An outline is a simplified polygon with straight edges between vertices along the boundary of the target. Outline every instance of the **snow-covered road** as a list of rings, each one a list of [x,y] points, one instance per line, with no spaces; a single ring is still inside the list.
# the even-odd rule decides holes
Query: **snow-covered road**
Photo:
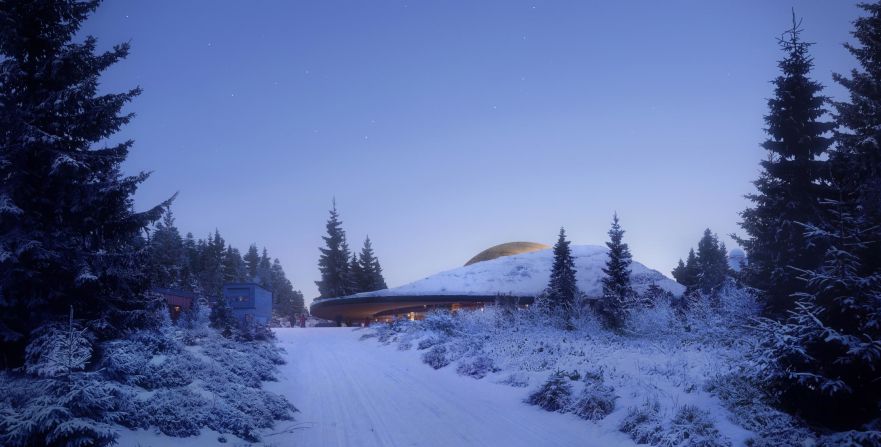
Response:
[[[280,345],[286,350],[288,363],[280,367],[280,381],[266,384],[266,388],[284,395],[300,409],[295,423],[283,422],[276,427],[277,432],[296,426],[303,427],[289,432],[263,437],[266,444],[310,446],[314,447],[333,446],[589,446],[633,445],[623,434],[603,430],[594,424],[569,415],[550,413],[521,403],[528,390],[458,376],[452,366],[437,371],[421,363],[418,351],[399,351],[392,346],[382,346],[373,339],[360,342],[359,337],[367,331],[347,328],[276,329]]]

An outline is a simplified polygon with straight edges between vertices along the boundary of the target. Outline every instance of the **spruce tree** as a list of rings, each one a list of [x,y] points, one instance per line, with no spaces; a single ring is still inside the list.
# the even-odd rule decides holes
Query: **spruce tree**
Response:
[[[723,285],[730,273],[727,261],[727,252],[724,243],[720,243],[717,236],[708,228],[699,242],[696,260],[696,265],[698,272],[697,284],[700,291],[705,294],[711,294],[718,290],[719,287]]]
[[[555,311],[561,311],[568,317],[575,304],[578,292],[574,262],[570,247],[570,242],[566,240],[565,230],[561,227],[556,244],[553,249],[554,258],[549,283],[546,290],[545,295],[550,310]]]
[[[272,266],[268,251],[264,246],[259,262],[255,282],[259,284],[264,288],[271,289],[272,285],[272,274],[271,270]]]
[[[833,199],[824,201],[827,219],[804,225],[807,236],[819,246],[826,248],[823,263],[817,268],[801,271],[807,289],[798,295],[798,305],[785,322],[766,321],[765,355],[760,365],[765,367],[772,390],[782,405],[814,425],[839,430],[860,430],[868,428],[866,423],[879,417],[881,398],[881,236],[881,151],[878,145],[881,135],[881,58],[881,2],[859,5],[869,14],[856,20],[854,34],[860,46],[844,45],[858,60],[862,70],[853,70],[849,78],[836,74],[835,79],[849,91],[850,101],[835,103],[837,123],[842,127],[835,134],[837,146],[831,154]]]
[[[797,306],[785,322],[765,320],[764,354],[759,363],[774,395],[785,408],[815,425],[838,430],[859,429],[867,422],[878,417],[881,400],[881,384],[878,379],[881,368],[881,270],[869,270],[859,254],[878,249],[879,242],[873,233],[878,222],[868,221],[864,210],[857,202],[829,201],[830,221],[822,226],[807,226],[807,235],[827,247],[823,264],[817,270],[800,272],[807,283],[806,292],[798,294]]]
[[[357,253],[352,255],[349,265],[349,271],[350,293],[360,293],[366,291],[366,276],[364,271],[362,270]]]
[[[334,200],[330,215],[326,225],[327,235],[323,236],[326,246],[319,249],[321,253],[318,264],[322,279],[316,282],[321,298],[336,297],[348,295],[351,291],[350,283],[351,279],[349,270],[350,254],[346,238]]]
[[[358,280],[358,288],[363,292],[381,290],[387,288],[382,272],[382,268],[373,250],[371,241],[368,235],[365,239],[358,261],[358,271],[355,275]]]
[[[225,252],[223,260],[223,279],[225,283],[233,283],[245,281],[247,276],[247,267],[238,249],[234,248],[232,245],[229,245]]]
[[[209,235],[205,241],[200,241],[200,264],[198,269],[199,273],[199,281],[204,291],[210,295],[219,297],[222,293],[222,288],[224,281],[224,261],[226,249],[226,244],[224,240],[217,229],[216,229],[213,235]]]
[[[809,77],[813,63],[808,51],[811,44],[800,40],[801,28],[793,16],[793,26],[778,40],[785,57],[778,63],[781,73],[774,81],[774,97],[768,100],[769,112],[765,119],[769,138],[761,145],[769,152],[769,158],[761,163],[762,172],[755,182],[757,193],[745,196],[753,202],[753,207],[742,212],[741,226],[750,237],[736,239],[747,252],[749,262],[743,272],[746,283],[762,294],[767,315],[781,316],[793,306],[792,295],[803,288],[798,271],[818,267],[822,258],[824,247],[806,242],[801,223],[817,223],[822,217],[818,199],[828,198],[830,193],[828,185],[828,164],[824,157],[832,141],[826,135],[835,127],[832,123],[820,121],[826,113],[824,106],[827,99],[821,95],[823,86]]]
[[[635,296],[630,279],[632,258],[628,245],[622,241],[625,232],[620,226],[618,216],[614,213],[611,227],[608,233],[610,240],[606,244],[609,250],[606,265],[603,269],[605,275],[602,280],[603,296],[599,302],[599,312],[611,329],[620,329],[624,325],[629,307]]]
[[[881,110],[881,42],[878,37],[881,33],[881,2],[859,4],[868,15],[855,20],[853,35],[860,44],[856,45],[845,44],[846,49],[855,57],[861,68],[852,70],[849,77],[839,74],[833,74],[834,79],[849,91],[849,101],[835,102],[835,118],[842,129],[835,133],[836,149],[831,155],[835,176],[840,186],[840,195],[834,199],[853,203],[861,208],[865,222],[881,223],[881,142],[881,116],[873,111]],[[876,245],[868,245],[859,255],[865,270],[872,273],[881,269],[881,249]],[[866,240],[881,241],[881,225],[877,225]]]
[[[293,286],[287,278],[279,260],[276,258],[273,262],[271,268],[272,283],[271,288],[274,300],[273,305],[273,312],[277,317],[287,319],[293,326],[295,317],[304,312],[303,294],[298,291],[294,290]]]
[[[134,116],[121,110],[141,91],[137,88],[120,93],[98,94],[100,74],[128,55],[129,46],[121,43],[104,52],[96,52],[95,37],[75,38],[82,23],[98,5],[97,1],[45,1],[8,0],[0,3],[0,108],[0,264],[0,341],[7,367],[20,366],[29,333],[47,320],[65,317],[72,306],[77,317],[94,322],[98,337],[113,337],[130,328],[154,324],[158,302],[148,294],[149,280],[142,268],[146,261],[142,231],[159,219],[171,200],[140,213],[133,210],[133,194],[149,174],[123,175],[121,166],[133,145],[132,141],[115,142],[108,140]]]
[[[149,257],[148,267],[151,285],[157,287],[183,287],[186,283],[186,271],[187,259],[183,240],[174,222],[173,215],[170,208],[155,226],[149,241]]]
[[[247,252],[243,257],[244,262],[246,266],[248,281],[255,281],[255,279],[258,275],[258,271],[260,260],[260,256],[256,244],[251,244]]]
[[[700,272],[696,255],[694,249],[690,249],[686,262],[683,262],[680,258],[678,266],[671,272],[675,280],[686,287],[686,295],[697,289]]]

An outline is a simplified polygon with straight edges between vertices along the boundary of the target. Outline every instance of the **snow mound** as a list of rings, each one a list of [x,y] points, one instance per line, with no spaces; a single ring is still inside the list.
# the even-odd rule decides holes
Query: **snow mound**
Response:
[[[483,296],[501,294],[507,294],[515,296],[536,296],[544,290],[549,280],[553,257],[552,248],[538,251],[507,256],[480,262],[439,273],[399,287],[357,294],[351,297],[442,295],[473,296]],[[607,260],[607,251],[605,247],[588,245],[578,246],[572,245],[571,249],[575,264],[577,284],[580,290],[589,296],[597,297],[602,295],[601,280],[604,274],[602,270]],[[632,272],[631,277],[635,291],[643,293],[653,284],[675,295],[680,295],[685,291],[684,287],[655,270],[650,269],[641,263],[634,261],[631,266]]]

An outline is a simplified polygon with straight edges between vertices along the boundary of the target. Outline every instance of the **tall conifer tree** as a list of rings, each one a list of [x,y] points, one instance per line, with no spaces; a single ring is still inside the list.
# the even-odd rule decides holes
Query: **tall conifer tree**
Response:
[[[553,248],[554,258],[549,283],[546,290],[546,299],[551,310],[561,310],[568,316],[569,311],[574,307],[578,293],[575,271],[574,259],[571,253],[570,242],[566,240],[565,230],[561,227],[557,241]]]
[[[366,236],[358,261],[358,269],[355,275],[357,279],[359,289],[364,292],[385,289],[387,288],[382,272],[382,268],[373,250],[370,238]]]
[[[249,281],[255,281],[255,279],[258,275],[258,270],[260,262],[260,255],[256,244],[251,244],[248,249],[247,253],[242,257],[246,267],[247,275]]]
[[[698,273],[698,285],[700,290],[705,294],[710,294],[715,292],[724,283],[730,272],[727,260],[727,250],[724,243],[720,243],[717,235],[707,228],[699,242],[696,260],[696,265]]]
[[[603,270],[605,275],[602,280],[603,296],[599,303],[599,310],[609,327],[616,329],[623,327],[628,311],[628,307],[636,296],[630,280],[632,258],[628,245],[622,241],[625,232],[620,226],[618,216],[614,213],[611,227],[608,233],[610,240],[606,244],[609,250],[607,263]]]
[[[799,278],[799,270],[816,268],[821,263],[824,247],[806,242],[802,223],[817,223],[822,217],[819,200],[830,196],[828,181],[829,167],[823,156],[831,145],[831,139],[826,136],[834,127],[833,123],[821,121],[826,112],[824,105],[827,99],[821,95],[823,86],[809,77],[813,63],[808,51],[811,44],[800,40],[801,29],[793,14],[793,26],[778,40],[785,57],[778,63],[781,73],[774,81],[774,97],[768,100],[769,112],[765,119],[769,138],[761,145],[769,152],[769,158],[761,163],[762,173],[754,183],[758,191],[746,197],[755,205],[742,212],[742,226],[749,238],[736,238],[747,252],[749,261],[743,272],[747,284],[759,290],[764,299],[766,312],[770,315],[782,316],[793,304],[792,294],[802,290],[803,284]]]
[[[326,225],[327,235],[323,237],[326,246],[319,249],[321,253],[318,264],[322,279],[316,282],[321,298],[345,296],[351,292],[350,283],[351,279],[349,266],[351,257],[345,235],[334,200],[330,215]]]
[[[97,8],[98,1],[9,1],[0,2],[0,167],[0,339],[8,366],[19,365],[27,335],[44,321],[66,315],[72,305],[77,317],[95,321],[99,336],[113,336],[130,328],[151,324],[157,302],[146,293],[149,282],[141,267],[146,258],[142,234],[148,225],[159,219],[170,200],[145,212],[133,212],[133,196],[138,186],[148,178],[147,172],[124,177],[121,166],[134,142],[113,143],[107,140],[134,117],[121,109],[140,93],[138,87],[121,93],[98,94],[100,74],[128,55],[129,46],[121,43],[104,52],[96,52],[96,38],[74,39],[84,20]]]
[[[881,223],[881,113],[877,112],[881,109],[881,42],[878,37],[881,33],[881,1],[859,5],[868,14],[856,20],[853,34],[860,45],[845,44],[846,49],[856,58],[861,68],[852,70],[849,77],[839,74],[833,74],[834,79],[848,90],[849,101],[835,102],[836,118],[842,129],[835,134],[837,146],[831,157],[836,178],[840,187],[836,200],[850,202],[860,207],[866,222]],[[858,253],[867,271],[881,270],[881,249],[876,245],[870,245],[862,252]],[[881,241],[881,225],[876,225],[867,238]]]
[[[836,132],[837,148],[831,153],[833,198],[824,203],[828,218],[805,225],[806,235],[826,249],[823,263],[817,268],[800,272],[807,289],[798,295],[798,306],[785,322],[766,321],[764,368],[773,392],[783,406],[815,425],[838,430],[863,430],[869,428],[881,413],[881,285],[881,151],[881,39],[881,2],[859,5],[869,14],[856,20],[854,34],[860,46],[844,45],[857,59],[862,69],[852,71],[850,78],[835,74],[835,79],[850,91],[850,101],[835,104],[840,131]],[[877,440],[877,430],[874,437],[866,437],[865,446]]]

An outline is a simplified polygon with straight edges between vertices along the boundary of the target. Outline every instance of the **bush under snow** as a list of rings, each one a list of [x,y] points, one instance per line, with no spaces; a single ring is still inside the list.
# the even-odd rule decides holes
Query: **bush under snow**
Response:
[[[569,407],[571,400],[572,392],[571,379],[559,371],[551,375],[543,385],[539,389],[535,391],[526,399],[526,403],[538,406],[547,411],[556,411],[563,412]]]
[[[275,421],[292,419],[295,408],[284,398],[261,389],[262,382],[275,379],[275,367],[284,361],[273,343],[257,341],[242,342],[227,339],[200,324],[190,329],[167,326],[157,331],[146,330],[133,333],[126,338],[97,344],[94,348],[83,330],[67,324],[43,327],[28,348],[27,374],[11,372],[0,373],[0,445],[11,447],[41,445],[107,445],[115,439],[118,424],[130,428],[152,428],[166,435],[180,437],[196,435],[204,428],[235,435],[250,442],[258,441],[260,430],[272,427]]]

